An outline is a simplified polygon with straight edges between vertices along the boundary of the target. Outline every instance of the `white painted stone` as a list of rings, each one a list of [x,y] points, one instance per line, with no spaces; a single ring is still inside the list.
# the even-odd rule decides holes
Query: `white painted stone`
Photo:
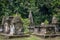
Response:
[[[10,35],[13,35],[15,33],[15,29],[14,25],[10,25]]]

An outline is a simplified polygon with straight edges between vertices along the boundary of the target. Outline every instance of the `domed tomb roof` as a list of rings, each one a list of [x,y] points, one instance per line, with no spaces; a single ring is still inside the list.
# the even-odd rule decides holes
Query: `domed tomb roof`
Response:
[[[22,25],[22,22],[20,16],[15,16],[12,21],[12,23],[21,23]]]

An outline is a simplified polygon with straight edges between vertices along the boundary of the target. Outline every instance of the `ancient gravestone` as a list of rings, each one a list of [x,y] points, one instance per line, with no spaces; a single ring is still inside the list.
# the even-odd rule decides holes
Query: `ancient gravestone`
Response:
[[[29,31],[32,32],[34,31],[34,25],[33,18],[31,10],[29,12],[29,20],[30,22],[29,27]]]
[[[57,23],[57,19],[54,15],[52,19],[52,24],[56,24]]]
[[[41,23],[41,24],[40,28],[41,26],[40,33],[41,34],[45,34],[46,32],[45,24],[43,23]]]
[[[55,25],[55,31],[57,34],[58,30],[58,21],[56,17],[54,15],[52,19],[52,24]]]
[[[20,16],[16,15],[15,17],[11,16],[6,17],[4,16],[2,20],[2,25],[4,26],[2,26],[4,30],[3,31],[4,33],[12,35],[17,34],[23,34],[24,30],[23,29],[23,24],[20,18]]]
[[[23,24],[20,18],[21,17],[17,15],[17,16],[14,17],[11,23],[12,24],[14,25],[15,29],[15,33],[13,34],[23,34],[22,30],[23,28]]]
[[[40,35],[45,35],[46,37],[47,33],[49,37],[50,34],[54,34],[55,33],[54,30],[55,27],[54,26],[49,24],[47,25],[44,24],[46,23],[41,23],[40,28]]]
[[[40,33],[40,25],[36,25],[34,29],[34,34],[36,34]]]
[[[13,17],[9,16],[8,17],[4,16],[2,20],[2,26],[3,24],[2,28],[3,26],[3,32],[9,34],[10,30],[10,24]]]

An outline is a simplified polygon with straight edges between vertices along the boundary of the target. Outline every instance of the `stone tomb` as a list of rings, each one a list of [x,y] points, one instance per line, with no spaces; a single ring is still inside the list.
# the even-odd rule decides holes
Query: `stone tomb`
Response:
[[[15,16],[17,17],[14,17],[11,23],[12,24],[14,25],[15,29],[15,34],[23,34],[24,30],[23,29],[23,24],[19,16]]]
[[[54,26],[50,25],[46,25],[43,23],[41,23],[41,25],[39,27],[35,28],[35,30],[34,34],[40,36],[53,36],[55,33],[55,26],[53,25]]]
[[[60,30],[59,32],[60,28],[59,24],[60,24],[55,16],[53,16],[52,21],[52,23],[50,24],[55,25],[55,30],[56,34],[60,34]]]
[[[41,23],[41,25],[37,27],[34,28],[34,34],[38,35],[39,36],[53,36],[60,35],[60,33],[59,29],[60,29],[58,21],[56,17],[54,16],[53,15],[52,22],[53,23],[46,25],[43,23]]]
[[[11,22],[13,18],[12,16],[8,17],[5,17],[4,15],[2,23],[4,29],[3,32],[7,34],[11,33],[10,32],[10,28]]]
[[[18,35],[23,34],[24,30],[23,32],[23,24],[19,16],[14,17],[12,16],[7,16],[9,17],[4,17],[3,20],[2,24],[3,26],[3,30],[4,28],[3,33],[11,35]]]

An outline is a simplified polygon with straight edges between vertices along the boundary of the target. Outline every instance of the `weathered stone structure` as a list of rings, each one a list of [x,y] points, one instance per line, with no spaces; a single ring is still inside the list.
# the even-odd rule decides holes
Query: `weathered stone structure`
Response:
[[[34,32],[34,26],[33,17],[31,11],[29,13],[29,19],[30,23],[29,26],[29,30],[30,32]]]
[[[41,25],[37,27],[36,25],[34,29],[34,34],[41,36],[53,36],[60,35],[59,28],[60,30],[60,27],[57,25],[59,24],[57,18],[54,16],[53,15],[52,22],[53,23],[46,25],[43,23],[41,23]]]
[[[59,24],[59,23],[56,17],[54,16],[53,15],[52,21],[52,25],[55,25],[55,32],[57,35],[60,29]]]
[[[15,29],[15,34],[23,34],[22,30],[23,28],[23,24],[20,18],[21,17],[17,15],[17,16],[14,17],[11,23],[12,24],[14,25]]]
[[[37,26],[34,26],[33,18],[30,10],[29,17],[30,23],[29,28],[29,32],[32,32],[36,35],[43,36],[51,36],[60,35],[60,30],[59,32],[60,28],[58,25],[59,25],[57,18],[54,16],[53,16],[51,24],[45,25],[45,23],[44,22]],[[17,13],[15,17],[11,16],[6,17],[4,16],[2,21],[3,33],[11,35],[23,35],[24,34],[24,30],[23,23],[20,17],[19,15],[18,17]]]
[[[2,26],[3,24],[2,28],[3,26],[3,33],[10,34],[11,35],[15,35],[13,34],[18,35],[19,35],[24,33],[23,28],[23,24],[20,18],[21,17],[16,14],[16,16],[14,18],[13,16],[3,17]]]
[[[10,30],[11,20],[12,22],[13,17],[12,16],[8,17],[5,17],[4,15],[2,23],[3,27],[4,31],[3,29],[4,33],[7,33],[8,34]]]

